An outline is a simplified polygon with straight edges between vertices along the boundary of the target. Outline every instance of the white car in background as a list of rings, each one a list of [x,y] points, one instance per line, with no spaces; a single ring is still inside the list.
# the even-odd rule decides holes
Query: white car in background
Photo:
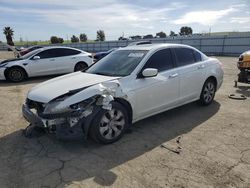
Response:
[[[66,47],[60,47],[55,46],[51,47],[46,47],[35,50],[19,58],[7,60],[0,62],[0,80],[8,80],[14,82],[19,82],[29,77],[33,77],[40,76],[62,74],[69,73],[86,69],[88,67],[93,64],[92,54],[78,49]]]
[[[105,144],[117,141],[131,124],[135,122],[161,112],[198,100],[203,105],[208,105],[212,103],[216,92],[221,86],[223,79],[223,71],[220,63],[217,59],[208,57],[199,51],[192,47],[184,45],[172,44],[151,44],[147,45],[130,46],[118,49],[105,57],[84,72],[79,72],[70,74],[47,81],[36,86],[30,90],[27,96],[26,102],[23,106],[23,115],[30,124],[25,132],[28,137],[34,128],[40,128],[56,134],[58,138],[66,139],[81,136],[86,138],[89,134],[94,140]]]

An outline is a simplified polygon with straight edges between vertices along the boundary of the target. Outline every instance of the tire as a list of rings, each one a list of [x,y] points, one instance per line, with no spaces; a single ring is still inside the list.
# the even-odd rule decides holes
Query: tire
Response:
[[[204,106],[210,105],[212,103],[215,96],[216,88],[216,84],[214,80],[212,79],[208,79],[204,84],[202,90],[199,101],[200,104]]]
[[[11,68],[8,70],[6,75],[7,79],[8,80],[12,82],[20,82],[26,79],[27,76],[25,71],[22,68],[14,67],[12,68]]]
[[[75,66],[74,70],[75,72],[79,71],[83,71],[88,67],[86,63],[82,62],[78,62]]]
[[[112,102],[112,108],[111,110],[107,110],[101,109],[97,114],[93,121],[92,121],[90,130],[90,134],[93,140],[99,143],[104,144],[109,144],[115,142],[121,138],[126,130],[129,124],[128,123],[128,118],[127,111],[121,104],[116,102]]]

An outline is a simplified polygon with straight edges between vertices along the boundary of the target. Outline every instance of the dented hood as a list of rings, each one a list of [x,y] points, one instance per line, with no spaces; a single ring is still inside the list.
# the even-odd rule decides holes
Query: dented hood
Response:
[[[53,99],[57,97],[67,93],[74,90],[83,89],[90,86],[104,82],[110,81],[118,78],[120,77],[114,77],[91,74],[80,72],[75,72],[77,73],[73,73],[58,77],[39,84],[31,89],[28,94],[28,98],[31,100],[44,103],[47,103]]]

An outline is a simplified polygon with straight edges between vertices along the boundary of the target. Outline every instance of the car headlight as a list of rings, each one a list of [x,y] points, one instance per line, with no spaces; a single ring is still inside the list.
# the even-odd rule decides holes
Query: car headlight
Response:
[[[2,63],[4,64],[0,64],[0,68],[2,68],[6,66],[8,64],[6,63]]]

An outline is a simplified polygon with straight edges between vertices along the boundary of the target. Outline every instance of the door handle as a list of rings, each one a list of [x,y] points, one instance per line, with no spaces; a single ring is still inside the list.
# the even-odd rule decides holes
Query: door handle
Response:
[[[76,59],[76,57],[72,57],[71,59]]]
[[[169,79],[174,78],[178,76],[178,73],[173,73],[175,74],[172,74],[168,77],[171,78]]]
[[[55,59],[50,59],[50,61],[55,61]]]
[[[202,69],[206,67],[205,66],[204,64],[201,65],[200,66],[199,64],[198,69]]]

